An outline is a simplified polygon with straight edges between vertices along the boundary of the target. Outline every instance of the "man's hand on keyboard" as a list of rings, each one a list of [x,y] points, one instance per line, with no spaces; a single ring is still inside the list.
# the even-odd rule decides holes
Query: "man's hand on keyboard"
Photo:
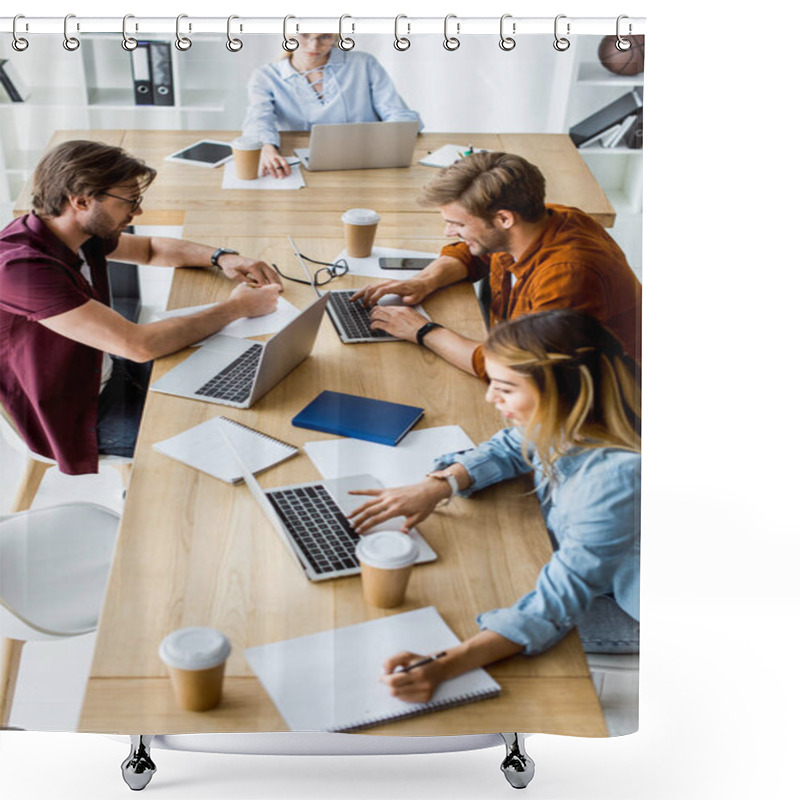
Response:
[[[231,293],[230,299],[236,301],[241,317],[255,317],[265,315],[276,310],[280,288],[277,284],[272,284],[256,287],[246,284],[238,284]]]
[[[374,306],[370,313],[371,325],[373,329],[382,330],[397,338],[416,343],[416,332],[430,320],[411,308],[400,306]]]

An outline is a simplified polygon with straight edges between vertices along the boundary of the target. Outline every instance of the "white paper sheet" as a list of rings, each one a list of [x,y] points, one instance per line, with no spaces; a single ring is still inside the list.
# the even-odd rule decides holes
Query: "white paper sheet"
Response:
[[[220,330],[218,334],[243,338],[258,336],[277,332],[299,315],[300,311],[294,306],[279,295],[277,309],[270,314],[249,318],[241,318],[230,323]],[[212,307],[217,304],[209,304],[156,312],[153,315],[159,319],[164,319],[189,315]],[[206,343],[214,337],[212,336],[195,343],[195,347]]]
[[[431,470],[435,459],[443,454],[471,449],[476,446],[459,425],[450,425],[411,431],[397,445],[393,447],[350,438],[309,442],[303,447],[324,479],[345,477],[360,474],[371,474],[388,487],[403,485],[420,481]]]
[[[357,258],[347,255],[346,250],[342,250],[334,260],[341,258],[346,259],[351,273],[357,275],[397,280],[402,280],[413,278],[419,271],[409,270],[390,270],[380,269],[378,261],[380,257],[397,257],[428,258],[432,260],[438,258],[439,252],[428,252],[382,247],[374,247],[371,255],[366,258]]]
[[[233,162],[228,162],[224,166],[222,189],[274,190],[295,190],[305,187],[305,182],[298,163],[292,164],[291,174],[285,178],[275,178],[269,175],[251,180],[242,180],[237,178],[235,174],[235,166]]]
[[[423,165],[442,168],[452,164],[464,157],[466,151],[470,149],[471,145],[461,145],[447,144],[432,152],[420,159],[419,163]],[[479,148],[475,148],[470,152],[489,152],[484,149]]]

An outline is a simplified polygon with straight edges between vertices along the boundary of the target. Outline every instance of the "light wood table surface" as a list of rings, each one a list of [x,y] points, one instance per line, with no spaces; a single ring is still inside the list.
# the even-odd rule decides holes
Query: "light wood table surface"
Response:
[[[484,399],[484,385],[421,348],[405,342],[343,345],[326,317],[311,356],[248,411],[152,393],[148,398],[79,727],[80,731],[138,733],[282,731],[287,726],[246,663],[243,649],[434,604],[460,639],[475,634],[477,613],[510,604],[532,587],[552,551],[528,481],[522,480],[494,487],[469,500],[457,498],[418,527],[439,555],[438,561],[415,568],[404,605],[388,612],[364,604],[358,576],[312,584],[306,579],[244,487],[225,484],[153,451],[152,444],[220,413],[298,445],[329,435],[292,427],[289,419],[324,388],[425,406],[420,428],[459,423],[476,444],[500,428],[500,420]],[[590,736],[608,735],[577,634],[573,633],[545,654],[536,658],[515,657],[488,668],[502,686],[500,697],[369,729],[370,733],[393,735],[441,735],[519,730]],[[156,650],[168,632],[188,625],[208,625],[224,631],[234,645],[226,674],[224,701],[218,708],[201,714],[178,710]],[[483,338],[484,328],[472,288],[462,285],[432,296],[424,304],[434,318],[470,337]],[[226,296],[232,285],[211,270],[176,270],[170,307],[199,304]],[[206,242],[226,244],[254,256],[262,252],[288,265],[293,260],[285,238],[210,238]],[[317,471],[303,453],[258,476],[264,487],[317,479]],[[295,230],[302,253],[324,259],[341,247],[341,239],[305,238]],[[285,296],[298,307],[304,307],[315,297],[309,287],[287,283]],[[431,246],[428,239],[387,239],[385,245],[424,250]],[[155,363],[154,380],[188,355],[188,349]],[[342,288],[365,284],[369,279],[346,276],[335,281]]]
[[[209,232],[218,232],[222,226],[233,235],[255,230],[260,237],[284,233],[287,220],[304,227],[319,226],[318,236],[330,235],[333,226],[341,227],[340,214],[350,207],[372,207],[395,225],[397,214],[412,214],[398,234],[441,238],[443,225],[436,209],[421,209],[416,203],[420,188],[434,176],[435,169],[418,164],[419,159],[442,145],[455,142],[471,143],[474,147],[520,153],[539,167],[547,180],[546,201],[579,207],[606,227],[612,227],[616,216],[613,208],[567,134],[421,133],[410,168],[321,172],[302,171],[307,187],[294,191],[221,190],[222,168],[210,169],[164,161],[164,157],[203,138],[231,141],[237,134],[231,131],[159,131],[155,130],[95,131],[57,131],[49,146],[74,138],[94,139],[121,146],[157,169],[160,175],[148,191],[138,224],[183,225],[190,211],[193,225],[206,226]],[[294,147],[307,147],[309,133],[282,133],[282,151],[290,156]],[[14,214],[25,213],[30,207],[30,181],[19,195]]]

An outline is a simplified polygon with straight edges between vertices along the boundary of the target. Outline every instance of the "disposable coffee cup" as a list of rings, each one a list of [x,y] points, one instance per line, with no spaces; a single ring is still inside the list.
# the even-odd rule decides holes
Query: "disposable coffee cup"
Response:
[[[231,143],[234,158],[235,174],[238,179],[247,180],[251,180],[256,179],[259,175],[259,171],[260,157],[262,145],[259,140],[248,137],[239,137]]]
[[[174,631],[163,639],[159,648],[159,656],[167,667],[175,696],[180,707],[189,711],[204,711],[216,707],[221,700],[223,680],[226,661],[231,651],[231,646],[226,636],[217,630],[205,627],[189,627]]]
[[[370,605],[380,608],[392,608],[402,604],[413,566],[419,554],[419,547],[416,541],[401,531],[381,531],[362,536],[356,547],[356,554],[361,566],[363,594],[366,602]]]
[[[355,258],[367,258],[371,253],[376,234],[378,222],[382,219],[378,213],[370,209],[354,208],[346,211],[341,217],[344,227],[346,250],[348,255]]]

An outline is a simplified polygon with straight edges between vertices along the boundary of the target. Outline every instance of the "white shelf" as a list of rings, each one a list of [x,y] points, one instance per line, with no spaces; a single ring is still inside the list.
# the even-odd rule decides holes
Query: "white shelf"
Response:
[[[643,86],[643,73],[633,76],[626,76],[616,75],[610,72],[597,62],[581,62],[578,67],[576,83],[580,84],[600,86],[628,87]]]
[[[22,110],[27,109],[70,107],[83,106],[86,102],[86,97],[81,87],[44,86],[35,86],[30,88],[30,95],[24,102],[3,102],[2,105]]]
[[[159,112],[168,111],[198,111],[216,113],[224,111],[224,92],[210,92],[202,90],[187,90],[181,93],[182,102],[175,105],[136,105],[133,98],[133,86],[117,88],[90,88],[88,92],[90,109],[126,110],[137,109]]]
[[[614,147],[589,146],[584,148],[578,148],[578,152],[582,155],[588,154],[592,155],[615,156],[627,156],[636,155],[641,156],[643,151],[642,148]]]

